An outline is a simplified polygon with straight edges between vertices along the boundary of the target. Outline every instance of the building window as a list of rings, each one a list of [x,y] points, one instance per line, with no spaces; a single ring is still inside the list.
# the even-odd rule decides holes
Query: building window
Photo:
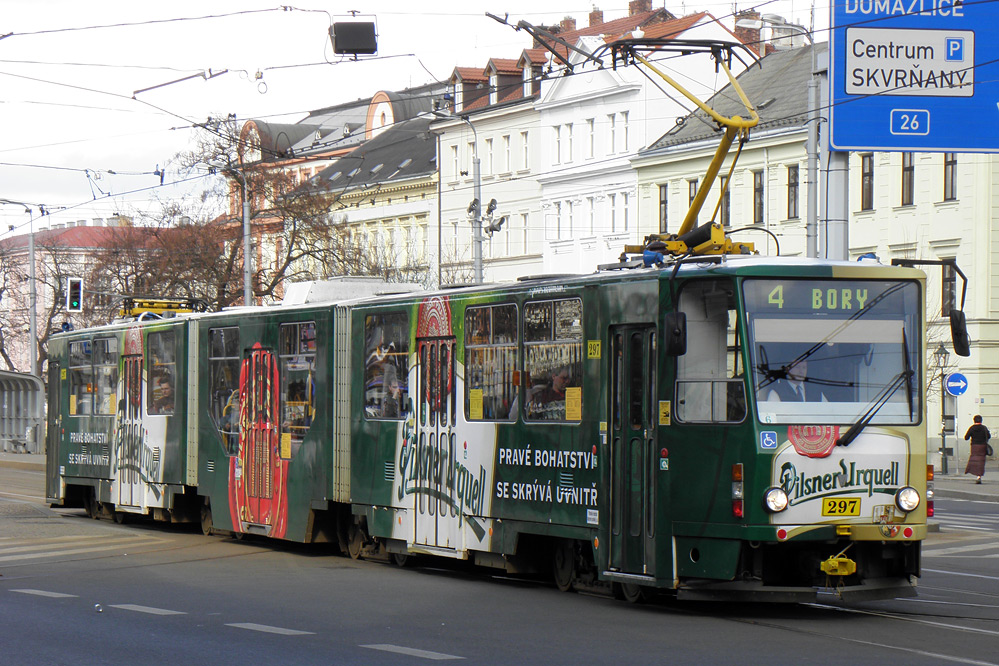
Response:
[[[471,164],[474,170],[474,162],[479,156],[477,150],[477,145],[474,141],[470,141],[467,145]],[[468,176],[469,171],[464,171],[462,175]]]
[[[523,213],[520,215],[521,221],[521,227],[522,249],[521,254],[525,255],[529,253],[529,213]]]
[[[944,153],[944,188],[943,197],[944,201],[952,201],[957,199],[956,192],[956,176],[957,154],[952,152]]]
[[[621,194],[622,214],[622,231],[627,232],[629,228],[630,216],[630,205],[629,207],[630,199],[629,194],[625,192]]]
[[[947,264],[942,265],[942,284],[941,315],[944,317],[949,317],[951,312],[957,309],[957,291],[956,272],[953,265]]]
[[[510,135],[503,135],[502,139],[503,161],[502,165],[504,172],[508,172],[512,169],[511,154],[511,139]]]
[[[616,131],[617,127],[616,120],[616,114],[609,114],[608,117],[609,126],[608,143],[608,154],[613,154],[616,149]]]
[[[764,203],[765,199],[764,184],[764,170],[752,171],[753,175],[753,223],[761,226],[764,222],[764,216],[765,208]]]
[[[902,155],[901,180],[901,206],[908,206],[913,204],[914,172],[914,168],[913,153],[905,151]]]
[[[593,158],[595,154],[595,120],[591,118],[586,120],[587,132],[586,157],[589,158]]]
[[[798,165],[787,166],[787,219],[799,219],[799,169]]]
[[[573,131],[573,125],[570,123],[564,126],[566,157],[564,161],[568,163],[572,162],[574,158]]]
[[[495,173],[494,166],[494,160],[493,139],[489,138],[485,140],[486,152],[486,175],[492,175]]]
[[[688,179],[688,212],[692,207],[697,194],[698,183],[698,179]],[[696,227],[697,217],[694,217],[694,223]],[[687,219],[686,214],[683,220]]]
[[[629,112],[626,111],[621,113],[621,132],[623,145],[622,150],[623,152],[627,152],[629,145]]]
[[[719,221],[723,226],[727,227],[731,225],[730,214],[730,201],[729,176],[720,176],[721,191],[719,207]]]
[[[451,148],[452,175],[452,180],[457,180],[459,175],[460,167],[458,145],[453,145],[449,148]]]
[[[659,185],[659,229],[660,233],[668,233],[668,184]]]
[[[562,240],[562,206],[561,202],[557,201],[554,204],[555,226],[555,236],[556,240]]]
[[[561,126],[555,126],[552,128],[553,134],[553,164],[561,164]]]
[[[617,224],[617,198],[615,194],[608,194],[608,204],[610,220],[610,229],[611,233],[615,233]]]
[[[596,202],[595,197],[587,197],[587,206],[589,219],[588,220],[588,224],[589,234],[592,235],[595,233],[596,216]]]
[[[529,168],[529,133],[525,131],[520,133],[522,152],[522,163],[521,168],[525,170]]]
[[[574,206],[574,202],[570,200],[566,202],[566,215],[567,219],[566,230],[567,230],[566,239],[573,239],[574,221],[574,214],[575,210]]]
[[[874,162],[872,153],[865,153],[861,155],[861,174],[862,180],[861,203],[861,210],[866,211],[873,210],[874,178]]]

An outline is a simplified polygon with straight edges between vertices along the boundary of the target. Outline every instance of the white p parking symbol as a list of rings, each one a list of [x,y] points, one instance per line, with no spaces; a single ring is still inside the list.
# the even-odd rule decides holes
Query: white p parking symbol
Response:
[[[964,38],[946,38],[946,61],[964,61]]]

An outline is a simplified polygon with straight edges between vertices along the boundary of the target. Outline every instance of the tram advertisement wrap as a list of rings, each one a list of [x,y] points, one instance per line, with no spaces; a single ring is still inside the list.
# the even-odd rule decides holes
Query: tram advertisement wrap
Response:
[[[894,511],[894,495],[898,489],[908,484],[908,448],[905,438],[871,429],[859,436],[849,447],[835,446],[826,457],[810,457],[799,452],[788,438],[780,445],[773,459],[772,484],[781,487],[787,494],[789,502],[787,510],[771,516],[772,523],[781,525],[840,522],[875,523],[892,522],[897,518]]]

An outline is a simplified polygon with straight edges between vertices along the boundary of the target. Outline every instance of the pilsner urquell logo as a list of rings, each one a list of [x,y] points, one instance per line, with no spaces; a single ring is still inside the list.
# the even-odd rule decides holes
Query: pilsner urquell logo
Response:
[[[799,473],[793,463],[787,462],[782,465],[780,475],[780,485],[787,494],[792,505],[820,497],[840,494],[844,491],[857,490],[865,491],[870,498],[876,492],[886,492],[899,486],[900,467],[898,462],[891,462],[889,467],[873,468],[858,468],[856,462],[839,460],[840,472],[808,475],[803,472]]]

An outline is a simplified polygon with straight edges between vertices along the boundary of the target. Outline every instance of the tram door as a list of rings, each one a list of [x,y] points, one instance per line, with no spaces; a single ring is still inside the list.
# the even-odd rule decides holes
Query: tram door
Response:
[[[256,344],[243,359],[240,380],[240,441],[235,483],[235,511],[234,522],[239,521],[244,532],[250,526],[273,528],[279,518],[282,499],[275,494],[276,486],[280,486],[281,462],[278,456],[278,405],[279,391],[277,359],[272,351]]]
[[[451,491],[457,450],[455,429],[456,419],[456,395],[454,357],[455,337],[417,339],[419,371],[417,442],[417,491],[414,502],[415,528],[415,544],[447,548],[458,548],[458,515]]]
[[[62,440],[62,394],[61,369],[60,363],[50,358],[48,369],[48,398],[46,433],[46,454],[47,498],[54,499],[60,488],[60,475],[59,471],[60,463],[65,452],[61,450]]]
[[[122,380],[119,384],[120,393],[117,397],[117,424],[114,436],[114,446],[116,465],[115,477],[118,493],[114,501],[117,506],[139,506],[142,500],[143,484],[140,472],[140,459],[142,428],[142,379],[143,357],[139,354],[123,356]]]
[[[656,330],[654,326],[619,326],[611,329],[610,444],[611,470],[611,542],[610,569],[625,573],[653,575],[655,562],[654,531],[656,512],[655,477],[652,465],[656,463],[655,444]]]

